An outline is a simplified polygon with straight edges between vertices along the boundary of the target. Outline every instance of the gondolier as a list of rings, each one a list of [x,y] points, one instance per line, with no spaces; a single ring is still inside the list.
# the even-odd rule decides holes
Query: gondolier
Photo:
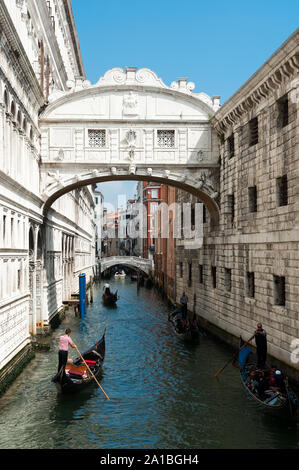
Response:
[[[80,355],[71,362],[73,364],[67,363],[63,372],[63,374],[59,373],[52,377],[52,381],[56,386],[59,391],[65,393],[78,391],[80,390],[95,380],[100,387],[97,378],[101,370],[105,355],[105,336],[106,328],[102,336],[103,337],[81,355],[76,345],[73,343],[75,348]]]
[[[183,294],[180,299],[180,302],[182,306],[182,311],[183,315],[186,315],[187,313],[187,307],[188,299],[187,294],[186,296],[184,291]]]
[[[258,322],[257,327],[257,331],[256,329],[253,336],[255,339],[257,355],[257,366],[258,368],[262,368],[265,366],[267,354],[267,335],[266,331],[262,328],[262,324]]]
[[[63,367],[64,370],[67,363],[68,355],[68,350],[69,344],[72,348],[76,348],[70,336],[71,330],[70,328],[67,328],[64,335],[60,336],[59,341],[58,363],[58,373],[60,372]]]

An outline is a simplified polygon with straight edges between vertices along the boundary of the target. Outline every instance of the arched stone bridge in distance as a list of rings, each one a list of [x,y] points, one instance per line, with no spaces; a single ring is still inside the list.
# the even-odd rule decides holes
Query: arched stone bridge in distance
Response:
[[[122,265],[137,269],[142,271],[148,275],[153,269],[153,265],[151,260],[139,257],[133,256],[111,256],[113,257],[102,258],[100,261],[100,272],[102,273],[107,269],[116,265]]]

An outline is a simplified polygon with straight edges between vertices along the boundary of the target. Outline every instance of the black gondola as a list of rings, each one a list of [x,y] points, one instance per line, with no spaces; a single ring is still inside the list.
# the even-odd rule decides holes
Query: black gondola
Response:
[[[102,296],[102,300],[105,305],[115,305],[118,299],[118,296],[117,291],[114,293],[111,292],[109,293],[104,292]]]
[[[298,402],[297,398],[293,390],[289,387],[287,378],[284,379],[284,385],[282,389],[277,392],[265,389],[262,393],[259,393],[259,387],[254,386],[258,381],[254,382],[255,379],[259,380],[259,377],[268,374],[271,370],[270,366],[266,364],[263,370],[257,369],[256,362],[256,354],[254,354],[250,347],[246,346],[241,349],[245,342],[240,337],[240,350],[238,359],[240,368],[241,381],[244,388],[250,399],[260,408],[266,412],[274,415],[288,417],[293,417],[296,413]]]
[[[81,357],[77,357],[72,363],[67,363],[64,371],[63,369],[52,378],[52,381],[60,392],[65,393],[78,391],[85,387],[92,382],[95,382],[93,377],[89,372]],[[85,352],[82,355],[86,363],[96,378],[97,378],[101,371],[105,356],[105,336],[106,328],[101,339]]]
[[[181,313],[180,310],[175,310],[175,311],[170,314],[169,314],[168,318],[172,325],[173,330],[176,336],[182,340],[188,342],[195,343],[199,343],[200,339],[200,333],[198,328],[197,325],[191,325],[193,324],[189,321],[187,327],[183,327],[182,325],[180,316],[177,315]]]

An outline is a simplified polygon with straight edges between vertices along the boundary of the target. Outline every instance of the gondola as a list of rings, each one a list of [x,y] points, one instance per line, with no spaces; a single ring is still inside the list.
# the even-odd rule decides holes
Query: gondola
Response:
[[[114,275],[115,278],[124,279],[126,277],[126,273],[124,271],[120,272],[122,273],[116,272]]]
[[[86,366],[80,357],[78,357],[71,363],[67,363],[65,370],[58,373],[52,378],[52,381],[58,390],[63,393],[76,392],[84,388],[92,382],[95,382],[93,377],[89,372]],[[86,363],[96,378],[98,377],[101,371],[105,356],[105,338],[106,328],[101,339],[85,352],[82,355]]]
[[[118,299],[118,296],[117,291],[114,293],[111,292],[110,294],[106,293],[103,293],[102,298],[103,304],[106,305],[115,305]]]
[[[238,359],[240,370],[240,375],[242,384],[249,398],[257,407],[270,414],[282,417],[294,417],[296,413],[298,405],[298,400],[293,390],[289,387],[287,378],[284,379],[285,388],[279,392],[275,392],[272,390],[265,390],[263,396],[260,396],[257,390],[252,382],[252,378],[257,377],[262,373],[264,373],[270,370],[270,366],[266,364],[263,370],[257,369],[256,362],[256,354],[254,354],[250,347],[246,346],[244,348],[244,341],[240,337],[240,349]]]
[[[178,324],[176,320],[176,315],[173,315],[174,312],[171,313],[173,314],[169,314],[168,318],[171,323],[174,334],[183,341],[197,344],[200,340],[200,334],[199,330],[197,326],[191,326],[189,323],[189,326],[183,330],[179,328]],[[177,313],[181,312],[178,309]]]

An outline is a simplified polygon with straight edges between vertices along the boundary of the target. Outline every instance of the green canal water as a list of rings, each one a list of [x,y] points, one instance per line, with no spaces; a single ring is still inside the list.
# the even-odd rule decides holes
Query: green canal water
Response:
[[[202,337],[199,346],[187,345],[174,336],[167,318],[168,307],[156,291],[141,288],[137,292],[136,283],[129,280],[113,280],[110,284],[119,291],[120,299],[115,309],[103,306],[101,302],[102,286],[96,286],[94,294],[94,302],[88,308],[84,318],[76,317],[70,310],[65,320],[50,338],[50,351],[37,353],[35,358],[0,399],[0,449],[290,449],[299,447],[299,425],[264,415],[249,402],[242,388],[237,369],[228,366],[217,381],[213,374],[231,358],[231,350],[208,335]],[[71,336],[82,352],[100,338],[106,326],[106,353],[101,384],[111,400],[106,400],[101,390],[94,383],[76,395],[64,396],[58,393],[50,378],[56,373],[58,339],[67,326],[73,330]],[[76,357],[76,351],[71,349],[68,357]]]

